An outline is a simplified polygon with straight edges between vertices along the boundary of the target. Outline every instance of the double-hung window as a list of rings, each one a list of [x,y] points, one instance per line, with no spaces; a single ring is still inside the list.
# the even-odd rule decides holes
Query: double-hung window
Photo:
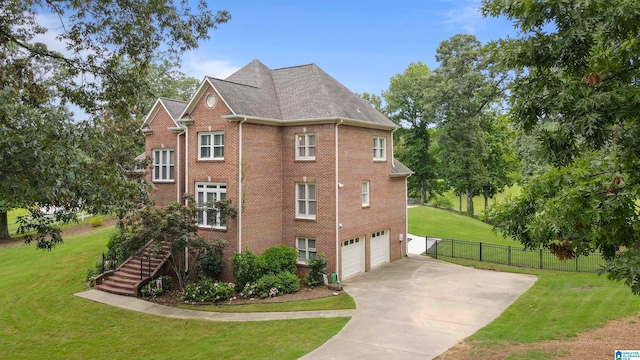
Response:
[[[153,181],[174,181],[174,149],[153,149]]]
[[[312,183],[296,183],[296,218],[309,219],[316,219],[316,184]]]
[[[386,138],[380,137],[374,137],[373,140],[373,160],[383,161],[386,160]]]
[[[224,160],[224,132],[205,132],[199,133],[198,140],[198,160]]]
[[[312,238],[307,238],[297,237],[296,239],[298,255],[298,262],[305,262],[309,260],[315,259],[316,255],[316,240]]]
[[[296,134],[296,160],[315,160],[316,150],[316,138],[315,134],[308,134]]]
[[[215,208],[214,203],[226,199],[226,183],[210,183],[196,182],[196,198],[197,220],[197,225],[199,226],[226,229],[226,224],[225,217]]]
[[[362,207],[366,207],[370,205],[370,186],[369,188],[370,182],[368,181],[363,181],[361,184]]]

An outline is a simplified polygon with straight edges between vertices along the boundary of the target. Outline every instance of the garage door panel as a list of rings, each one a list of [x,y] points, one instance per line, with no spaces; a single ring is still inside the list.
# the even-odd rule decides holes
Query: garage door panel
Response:
[[[364,270],[364,263],[363,259],[364,251],[364,241],[358,238],[353,239],[342,241],[342,279],[346,278]]]
[[[370,258],[370,262],[372,267],[389,261],[389,230],[381,230],[383,231],[378,231],[371,234]]]

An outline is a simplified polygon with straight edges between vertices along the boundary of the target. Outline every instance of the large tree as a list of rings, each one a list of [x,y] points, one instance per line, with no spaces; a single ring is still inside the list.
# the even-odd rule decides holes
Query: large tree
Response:
[[[442,42],[436,51],[436,59],[441,65],[435,70],[436,80],[436,89],[434,93],[437,97],[438,106],[435,112],[439,122],[439,138],[440,154],[445,177],[458,193],[466,193],[468,213],[473,214],[473,195],[481,193],[482,186],[488,182],[489,174],[485,165],[489,156],[486,135],[481,126],[481,117],[493,106],[499,103],[508,77],[506,72],[499,71],[492,56],[473,35],[458,34]]]
[[[206,1],[199,1],[195,13],[186,2],[163,0],[150,2],[139,0],[124,2],[109,0],[83,1],[5,0],[0,6],[0,237],[7,237],[6,210],[12,207],[56,207],[62,219],[68,219],[67,212],[82,208],[94,213],[113,211],[119,208],[130,208],[145,198],[145,190],[137,181],[133,181],[124,168],[115,162],[95,154],[114,146],[108,143],[111,129],[119,126],[118,120],[128,119],[132,109],[147,85],[145,76],[156,54],[163,50],[174,56],[196,47],[199,40],[207,38],[209,30],[230,19],[226,10],[214,13],[206,9]],[[60,32],[56,37],[66,50],[62,54],[36,41],[38,35],[46,34],[48,30],[40,23],[46,16],[58,19]],[[89,119],[80,121],[75,119],[69,110],[70,104],[89,114]],[[96,120],[106,111],[116,120],[107,127]]]
[[[517,127],[525,131],[538,131],[540,144],[552,166],[549,171],[535,174],[524,186],[522,196],[497,208],[492,215],[497,226],[502,232],[519,240],[529,248],[548,247],[561,258],[571,258],[597,248],[609,262],[607,269],[609,278],[625,281],[635,294],[640,294],[640,215],[638,204],[640,197],[640,118],[640,2],[633,0],[513,1],[488,0],[484,2],[484,14],[492,16],[503,16],[513,20],[521,35],[518,39],[501,40],[495,44],[504,64],[512,68],[526,70],[526,74],[513,83],[511,90],[512,116]]]
[[[433,74],[429,67],[421,62],[409,64],[404,73],[394,75],[390,80],[389,89],[381,94],[387,103],[386,110],[388,117],[402,127],[397,132],[397,144],[403,146],[395,153],[399,160],[412,169],[415,173],[410,179],[410,191],[417,191],[420,195],[420,202],[424,203],[438,191],[435,159],[430,151],[431,139],[431,133],[430,128],[435,122],[434,106],[432,93],[433,87]]]

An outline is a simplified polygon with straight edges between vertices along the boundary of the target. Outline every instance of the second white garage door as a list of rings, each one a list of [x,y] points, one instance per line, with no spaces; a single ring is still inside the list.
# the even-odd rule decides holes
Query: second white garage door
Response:
[[[357,273],[365,271],[364,248],[364,241],[359,238],[355,238],[342,241],[342,280]]]
[[[389,240],[389,230],[383,230],[382,231],[378,231],[371,234],[370,261],[372,267],[389,261],[389,249],[390,245]]]

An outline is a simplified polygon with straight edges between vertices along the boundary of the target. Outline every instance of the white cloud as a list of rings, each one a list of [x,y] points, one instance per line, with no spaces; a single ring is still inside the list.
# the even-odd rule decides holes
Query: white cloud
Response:
[[[449,24],[464,31],[466,33],[473,34],[485,27],[485,20],[480,12],[481,2],[480,0],[465,0],[461,1],[454,1],[460,5],[449,11],[445,15],[445,23]]]
[[[185,75],[193,77],[201,81],[206,76],[223,79],[240,69],[240,67],[232,64],[229,61],[212,59],[208,60],[204,60],[196,53],[191,53],[183,58],[182,61],[181,71],[185,73]]]

